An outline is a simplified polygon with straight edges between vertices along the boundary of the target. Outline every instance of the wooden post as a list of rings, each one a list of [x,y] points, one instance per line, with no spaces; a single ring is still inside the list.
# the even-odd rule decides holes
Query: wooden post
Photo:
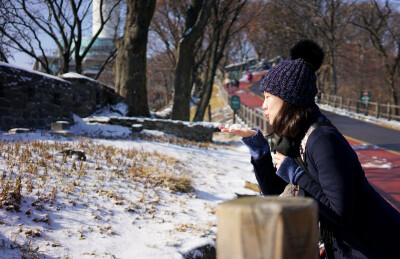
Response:
[[[380,109],[378,101],[376,104],[376,117],[378,120],[380,113]]]
[[[218,207],[217,259],[249,259],[253,258],[278,259],[285,258],[308,259],[318,258],[318,240],[319,236],[318,229],[318,219],[317,204],[310,198],[290,197],[286,198],[274,197],[260,197],[242,198],[222,203]]]
[[[357,99],[356,104],[356,113],[359,113],[359,102]]]

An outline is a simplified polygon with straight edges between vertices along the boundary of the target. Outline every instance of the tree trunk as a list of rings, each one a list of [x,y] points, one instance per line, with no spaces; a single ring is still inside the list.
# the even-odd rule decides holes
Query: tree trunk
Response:
[[[181,120],[190,121],[190,96],[192,85],[192,75],[195,63],[195,44],[203,33],[207,20],[208,20],[213,1],[197,0],[192,0],[191,5],[186,14],[186,18],[185,31],[183,35],[178,48],[177,63],[175,70],[175,78],[174,85],[175,89],[174,96],[174,102],[171,117],[174,120]]]
[[[150,116],[147,98],[146,81],[146,53],[148,34],[148,28],[154,12],[156,0],[143,1],[141,0],[127,0],[127,11],[126,20],[123,37],[117,41],[118,52],[115,65],[115,92],[124,98],[128,106],[128,116],[143,116],[148,117]]]
[[[206,77],[204,81],[204,85],[202,93],[200,102],[196,110],[195,117],[194,115],[193,121],[203,121],[204,119],[205,112],[208,106],[212,93],[214,81],[214,77],[216,70],[217,63],[216,60],[216,53],[218,46],[218,41],[214,41],[212,49],[210,51],[210,56],[208,60],[209,63],[207,67],[206,73]]]
[[[389,65],[385,65],[385,71],[386,69],[385,77],[385,81],[388,86],[390,94],[390,103],[394,105],[397,105],[398,102],[397,97],[394,81],[394,75],[391,71],[395,72],[392,70],[391,70]],[[397,109],[393,107],[392,110],[392,114],[398,115],[398,109]]]
[[[62,74],[68,73],[69,71],[69,63],[70,55],[69,50],[68,52],[64,52],[62,56],[62,65],[61,70]]]
[[[187,42],[184,38],[178,48],[178,57],[177,55],[178,62],[176,66],[175,78],[174,85],[175,86],[174,103],[171,118],[175,120],[181,120],[190,121],[190,105],[191,81],[192,83],[191,77],[193,72],[194,60],[193,45],[192,41],[187,40]]]
[[[234,5],[234,1],[228,1],[224,7],[224,5],[215,7],[215,19],[213,26],[212,40],[208,59],[208,64],[205,75],[206,75],[204,88],[201,94],[201,99],[200,103],[197,108],[195,116],[193,120],[196,121],[201,121],[204,119],[204,115],[209,103],[212,93],[214,81],[214,77],[216,73],[217,66],[222,58],[228,40],[231,36],[231,30],[241,10],[247,1],[240,2],[236,2],[236,5]],[[231,12],[233,13],[233,17],[229,20],[229,14]],[[233,7],[232,11],[229,7]]]

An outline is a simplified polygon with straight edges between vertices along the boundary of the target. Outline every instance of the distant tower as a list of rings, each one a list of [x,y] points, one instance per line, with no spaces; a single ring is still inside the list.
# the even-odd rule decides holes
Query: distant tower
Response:
[[[119,14],[122,7],[121,2],[116,8],[112,9],[118,0],[103,0],[103,18],[106,19],[111,11],[111,17],[105,24],[102,30],[87,53],[82,63],[82,74],[89,77],[95,77],[102,67],[103,63],[111,54],[115,48],[115,41],[119,33],[117,29]],[[100,7],[101,0],[93,0],[92,13],[92,35],[83,37],[82,38],[81,46],[79,51],[82,53],[85,48],[89,45],[92,40],[92,38],[97,32],[101,26]],[[112,61],[103,69],[100,77],[98,80],[109,85],[113,85],[114,81],[112,69]],[[55,56],[49,57],[50,61],[50,67],[54,74],[57,74],[60,70],[62,57],[57,52]],[[69,64],[69,70],[74,71],[75,62],[74,59],[74,55],[72,55],[72,59]],[[45,72],[40,63],[36,61],[35,69],[39,71]]]
[[[116,9],[115,7],[110,18],[106,23],[103,28],[103,29],[99,35],[98,38],[113,38],[115,33],[116,19],[118,18],[118,14],[119,8],[117,7]],[[99,29],[101,25],[100,10],[100,6],[101,0],[93,0],[93,4],[92,27],[92,35],[95,35],[96,33]],[[103,18],[106,19],[110,13],[111,10],[115,3],[115,0],[103,0]]]
[[[116,0],[103,0],[102,13],[103,11],[103,19],[106,19],[111,13],[111,17],[104,25],[102,30],[88,52],[83,62],[83,74],[90,77],[96,76],[102,64],[109,56],[115,47],[115,42],[117,30],[116,28],[121,8],[121,4],[113,9],[116,3]],[[91,41],[93,37],[101,27],[100,7],[101,0],[93,0],[92,27],[92,37],[82,37],[81,51],[86,48]],[[99,80],[108,84],[112,85],[114,81],[111,66],[113,64],[109,64],[102,73]]]

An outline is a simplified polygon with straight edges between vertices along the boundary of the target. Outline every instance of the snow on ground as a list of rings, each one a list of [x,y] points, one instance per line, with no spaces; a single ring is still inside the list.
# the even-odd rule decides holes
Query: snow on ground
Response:
[[[78,116],[74,116],[75,124],[71,129],[75,137],[64,137],[44,131],[16,134],[0,132],[0,226],[0,258],[97,258],[182,258],[195,248],[208,244],[214,245],[217,231],[217,220],[216,209],[219,203],[236,198],[237,194],[258,194],[244,187],[246,181],[256,183],[248,150],[238,138],[222,138],[211,144],[169,141],[174,137],[161,132],[146,130],[140,135],[132,135],[129,128],[113,125],[88,124]],[[103,109],[92,116],[124,116],[127,107],[120,105]],[[391,164],[377,157],[371,159],[364,166],[388,168]],[[354,149],[363,149],[361,145]]]
[[[207,244],[214,245],[216,234],[216,208],[219,203],[236,197],[236,193],[243,194],[257,194],[244,187],[246,181],[255,182],[248,150],[239,140],[231,140],[226,144],[218,142],[204,147],[195,143],[180,145],[157,140],[153,141],[130,136],[128,128],[119,126],[88,124],[75,115],[76,124],[70,129],[79,137],[62,137],[43,131],[19,134],[0,133],[0,179],[2,207],[0,211],[0,258],[38,258],[182,258],[194,248]],[[160,132],[144,131],[148,139],[156,136],[169,137]],[[79,150],[84,153],[86,160],[81,162]],[[59,153],[64,150],[71,150],[76,153]],[[190,185],[192,190],[179,191]]]

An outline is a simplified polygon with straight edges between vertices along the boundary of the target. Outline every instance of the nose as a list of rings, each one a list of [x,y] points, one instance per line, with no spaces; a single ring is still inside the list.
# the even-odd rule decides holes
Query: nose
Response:
[[[267,110],[268,108],[266,100],[265,99],[262,105],[262,108],[263,110]]]

